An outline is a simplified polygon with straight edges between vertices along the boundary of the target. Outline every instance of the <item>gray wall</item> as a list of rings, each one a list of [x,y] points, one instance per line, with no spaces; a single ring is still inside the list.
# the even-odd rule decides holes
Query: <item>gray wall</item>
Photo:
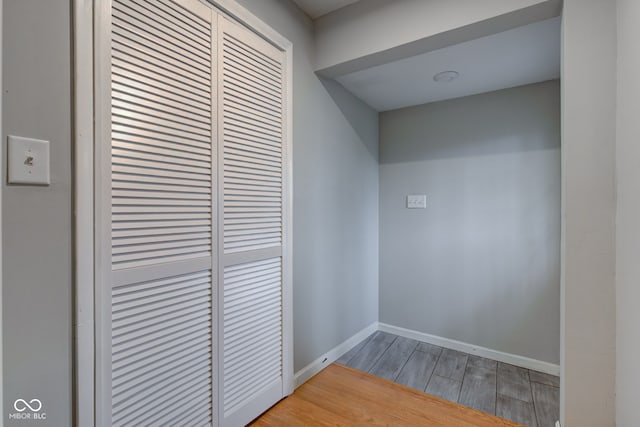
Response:
[[[637,140],[640,135],[640,122],[637,116],[640,111],[640,84],[637,78],[640,73],[640,55],[636,44],[640,37],[640,3],[636,0],[618,0],[617,31],[618,52],[617,143],[616,148],[617,168],[616,275],[616,326],[617,332],[616,351],[616,422],[619,427],[640,426],[640,412],[638,408],[638,391],[637,386],[640,382],[640,365],[637,358],[640,353],[640,311],[637,306],[640,299],[640,264],[637,259],[640,252],[640,228],[638,220],[640,215],[640,145]]]
[[[72,366],[72,262],[71,139],[71,69],[70,2],[65,0],[5,0],[3,22],[3,122],[2,151],[6,150],[6,135],[11,134],[49,140],[51,144],[51,187],[8,186],[3,178],[3,290],[3,330],[4,369],[2,381],[4,388],[4,425],[25,425],[29,422],[9,422],[6,417],[17,398],[41,400],[47,415],[47,425],[64,426],[71,424]],[[6,176],[5,164],[1,176]]]
[[[616,328],[615,283],[615,207],[616,73],[616,2],[597,0],[564,0],[562,48],[563,52],[562,75],[562,135],[563,225],[562,320],[563,347],[561,351],[561,416],[564,427],[607,427],[615,424],[615,332]]]
[[[294,114],[293,144],[294,216],[294,364],[297,371],[368,325],[378,320],[378,114],[334,83],[320,80],[314,73],[313,63],[315,58],[312,22],[289,1],[243,0],[239,2],[293,42],[294,60],[293,102]]]
[[[380,322],[552,363],[559,363],[560,303],[560,101],[558,80],[382,113],[380,123]],[[427,194],[427,210],[406,210],[406,194]]]

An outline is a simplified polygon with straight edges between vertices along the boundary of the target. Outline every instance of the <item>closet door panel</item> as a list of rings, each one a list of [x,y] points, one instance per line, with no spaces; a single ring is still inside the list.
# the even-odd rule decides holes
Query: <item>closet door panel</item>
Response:
[[[196,0],[112,0],[111,87],[111,326],[110,371],[111,425],[212,425],[214,418],[214,383],[215,285],[217,281],[216,177],[217,97],[214,14],[211,9]]]
[[[211,396],[212,383],[211,370],[211,338],[212,330],[211,271],[202,271],[184,275],[114,287],[113,291],[112,334],[112,359],[113,425],[138,425],[151,423],[155,420],[170,424],[170,420],[183,415],[178,409],[166,410],[183,399],[194,394]],[[211,399],[206,406],[211,410]]]
[[[282,280],[281,261],[279,257],[265,260],[226,267],[224,271],[224,323],[225,327],[224,342],[225,364],[224,395],[224,413],[232,412],[246,402],[251,400],[266,387],[281,380],[282,372],[281,360],[282,344],[281,322],[282,310],[281,285]]]
[[[114,0],[113,5],[113,33],[125,39],[114,37],[112,48],[112,201],[112,263],[115,270],[195,258],[212,256],[212,110],[211,10],[203,18],[177,5],[170,9],[148,0]],[[138,56],[136,52],[154,52],[159,61],[189,61],[194,71],[207,83],[194,88],[179,70],[157,66]],[[197,156],[203,163],[197,168],[186,168],[173,152]],[[197,122],[186,120],[175,113],[187,107],[203,119]],[[188,24],[191,19],[193,28],[198,28],[198,38],[177,30]],[[155,147],[167,148],[162,157],[157,154]],[[139,197],[130,197],[136,191]]]
[[[225,18],[219,18],[219,118],[220,127],[219,182],[222,199],[219,249],[223,255],[224,267],[220,273],[222,304],[222,407],[224,425],[244,425],[284,397],[283,388],[283,201],[284,79],[283,53],[247,29]]]

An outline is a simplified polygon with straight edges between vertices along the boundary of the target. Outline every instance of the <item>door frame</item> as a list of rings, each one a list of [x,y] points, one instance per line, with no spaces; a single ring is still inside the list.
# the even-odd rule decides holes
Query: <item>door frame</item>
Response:
[[[73,63],[74,81],[73,85],[74,155],[74,288],[75,292],[74,327],[75,331],[74,356],[74,417],[76,426],[89,426],[100,425],[96,399],[96,359],[99,355],[100,324],[95,317],[103,315],[95,303],[99,297],[96,293],[95,284],[101,271],[100,255],[96,249],[96,237],[100,231],[95,227],[101,213],[96,207],[96,190],[101,185],[99,155],[96,142],[102,139],[105,112],[96,103],[97,98],[108,90],[101,75],[104,64],[100,63],[100,50],[105,48],[104,34],[110,27],[105,18],[109,13],[111,1],[91,0],[73,0]],[[291,42],[234,0],[201,0],[231,17],[281,50],[285,56],[285,96],[286,108],[284,132],[284,147],[286,156],[284,162],[285,183],[283,208],[283,395],[292,394],[294,387],[293,356],[293,299],[292,295],[293,263],[292,237],[293,225],[293,163],[292,159],[293,113],[292,81],[293,75],[293,46]],[[214,368],[214,372],[220,372],[219,363]],[[218,298],[217,305],[219,311],[221,306]],[[219,375],[215,375],[214,381],[218,381]],[[214,396],[214,408],[218,401]]]
[[[3,378],[3,303],[3,287],[2,248],[3,244],[2,233],[3,228],[2,213],[2,190],[5,182],[0,182],[0,378]],[[0,0],[0,94],[3,94],[3,36],[3,15],[4,1]],[[0,381],[0,427],[4,426],[4,409],[3,404],[4,400],[3,383]],[[2,103],[3,105],[2,97],[0,97],[0,138],[3,138],[3,124],[2,122],[3,112]],[[4,143],[0,143],[0,171],[4,161]]]

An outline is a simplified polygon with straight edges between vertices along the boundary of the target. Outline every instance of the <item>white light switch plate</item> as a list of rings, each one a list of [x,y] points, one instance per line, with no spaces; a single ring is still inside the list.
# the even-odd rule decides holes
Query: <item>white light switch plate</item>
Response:
[[[408,195],[407,198],[407,208],[410,209],[426,209],[426,195]]]
[[[15,136],[8,136],[8,182],[12,184],[50,185],[50,154],[49,141],[40,140]]]

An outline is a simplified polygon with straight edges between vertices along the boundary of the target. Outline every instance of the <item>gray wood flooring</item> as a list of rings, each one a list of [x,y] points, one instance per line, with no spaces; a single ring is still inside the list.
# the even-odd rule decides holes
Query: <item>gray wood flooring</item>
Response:
[[[484,358],[428,344],[382,332],[376,332],[361,342],[340,358],[337,362],[442,398],[520,423],[529,427],[554,427],[556,421],[559,417],[559,378],[557,377]]]

